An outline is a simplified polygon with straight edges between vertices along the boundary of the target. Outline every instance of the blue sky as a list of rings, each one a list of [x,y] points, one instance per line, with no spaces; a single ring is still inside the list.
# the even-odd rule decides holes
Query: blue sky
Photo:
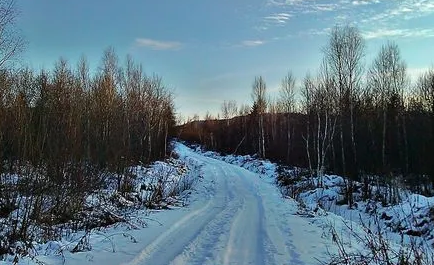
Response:
[[[336,24],[353,24],[358,26],[366,40],[367,47],[366,62],[367,66],[383,44],[388,40],[395,40],[401,49],[403,57],[407,61],[410,74],[414,76],[433,65],[434,59],[434,0],[334,0],[183,0],[132,0],[126,1],[80,0],[70,1],[48,0],[17,0],[17,6],[21,13],[17,23],[28,43],[23,59],[36,69],[51,67],[61,55],[74,65],[81,55],[85,54],[93,68],[98,67],[102,53],[107,47],[112,46],[123,61],[126,54],[131,54],[137,61],[142,63],[147,74],[157,73],[162,76],[166,85],[175,90],[177,111],[187,117],[197,113],[202,116],[208,111],[218,113],[223,100],[235,100],[239,103],[251,103],[251,86],[255,76],[260,75],[264,77],[271,92],[276,91],[282,78],[290,69],[300,81],[308,71],[315,73],[321,59],[321,48],[326,44],[328,31]]]

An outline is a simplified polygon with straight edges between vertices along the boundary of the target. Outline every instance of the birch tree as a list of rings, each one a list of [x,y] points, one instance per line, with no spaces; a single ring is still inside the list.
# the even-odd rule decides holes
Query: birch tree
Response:
[[[320,184],[322,187],[322,180],[326,167],[326,157],[334,139],[337,117],[336,107],[337,105],[337,100],[336,83],[329,71],[327,63],[324,61],[320,69],[317,80],[316,88],[314,92],[314,102],[316,110],[316,115],[317,119],[316,126],[317,126],[316,133],[316,147],[317,161],[316,172],[320,179]]]
[[[402,100],[403,91],[407,81],[406,72],[406,64],[401,58],[399,49],[396,43],[389,42],[385,45],[383,45],[368,72],[368,85],[372,92],[377,98],[376,103],[382,111],[382,122],[381,153],[383,173],[388,170],[388,160],[386,152],[387,148],[388,115],[388,107],[391,100],[396,99]]]
[[[292,133],[291,118],[291,114],[295,109],[295,88],[296,80],[292,72],[288,72],[286,76],[282,79],[281,84],[279,91],[279,104],[282,110],[287,117],[286,123],[287,147],[287,161],[289,161],[292,147],[291,144],[293,132]]]
[[[264,123],[264,114],[266,110],[267,106],[266,91],[266,84],[262,76],[256,77],[255,78],[252,88],[252,97],[254,102],[254,106],[253,108],[255,113],[258,117],[258,150],[259,156],[263,158],[265,157],[265,146]]]
[[[339,103],[339,128],[341,152],[342,173],[345,175],[349,173],[353,179],[357,176],[357,152],[355,134],[354,110],[360,87],[361,79],[363,75],[363,61],[365,49],[365,43],[358,29],[354,27],[348,26],[340,27],[336,26],[331,33],[328,44],[324,50],[326,61],[334,80],[336,80]],[[349,137],[351,154],[347,154],[346,145],[347,138]],[[349,124],[350,129],[349,132],[345,132],[346,124]],[[348,168],[347,161],[353,164]],[[351,158],[348,161],[347,155]]]

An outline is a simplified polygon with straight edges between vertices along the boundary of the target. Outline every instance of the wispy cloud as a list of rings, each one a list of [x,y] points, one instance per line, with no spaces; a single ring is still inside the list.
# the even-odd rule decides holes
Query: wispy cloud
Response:
[[[252,47],[264,45],[266,42],[262,40],[246,40],[242,41],[240,46],[245,47]]]
[[[378,23],[387,24],[394,22],[399,22],[406,21],[425,16],[434,14],[434,2],[431,0],[403,0],[399,1],[393,1],[387,2],[387,6],[380,12],[378,12],[372,16],[363,18],[363,23],[374,23],[378,25]]]
[[[415,18],[420,17],[434,13],[434,2],[430,0],[405,0],[400,3],[397,7],[389,11],[389,15],[395,17],[399,17],[403,16],[406,20]]]
[[[177,50],[181,48],[182,47],[182,43],[181,42],[173,41],[164,41],[151,39],[145,38],[137,38],[135,42],[137,46],[142,47],[146,47],[155,50]]]
[[[270,5],[278,6],[293,5],[299,4],[306,1],[307,0],[268,0],[267,4]]]
[[[361,5],[367,5],[376,3],[377,4],[381,2],[378,0],[356,0],[351,2],[351,3],[353,3],[351,4],[356,6]]]
[[[320,1],[308,0],[267,0],[267,6],[273,13],[265,18],[266,24],[260,28],[267,29],[277,25],[285,26],[289,19],[294,20],[300,19],[304,16],[318,15],[318,19],[323,23],[318,24],[316,28],[298,33],[299,36],[314,35],[322,35],[327,33],[326,27],[332,27],[335,23],[355,25],[363,31],[365,39],[390,38],[427,38],[434,37],[434,29],[428,28],[412,28],[408,26],[411,20],[427,16],[434,16],[434,0],[359,0],[324,0]],[[290,14],[290,16],[280,16],[283,14]]]
[[[309,6],[312,7],[304,12],[308,13],[327,12],[330,12],[343,8],[343,6],[339,4],[333,3],[329,3],[325,4],[315,4]]]
[[[265,17],[264,20],[267,22],[279,24],[285,24],[292,16],[291,14],[287,13],[276,13]]]
[[[345,2],[348,6],[348,0],[341,0],[340,2],[332,1],[323,1],[318,4],[318,1],[306,0],[268,0],[267,5],[269,6],[289,8],[294,11],[298,13],[307,14],[312,13],[327,12],[334,11],[345,7]]]
[[[334,12],[342,10],[347,8],[352,5],[350,0],[338,0],[340,1],[332,0],[315,1],[311,0],[268,0],[266,5],[270,12],[267,16],[263,17],[260,25],[255,27],[256,30],[262,31],[270,29],[274,26],[285,26],[289,20],[297,19],[303,16],[310,16],[313,14],[322,14]]]
[[[314,29],[310,29],[299,33],[299,36],[317,36],[326,35],[330,33],[331,29],[330,27],[326,27],[328,28]]]
[[[422,28],[414,29],[386,29],[382,28],[384,29],[378,29],[370,31],[364,31],[363,34],[364,38],[368,39],[387,38],[425,38],[434,37],[434,29],[420,29]]]

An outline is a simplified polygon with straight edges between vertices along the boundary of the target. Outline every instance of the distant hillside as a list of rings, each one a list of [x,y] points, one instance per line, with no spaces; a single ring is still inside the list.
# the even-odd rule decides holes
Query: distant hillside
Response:
[[[258,141],[259,129],[257,122],[258,116],[252,115],[239,116],[229,119],[219,119],[193,121],[177,127],[178,138],[193,143],[197,143],[202,145],[209,149],[229,154],[253,154],[258,153],[259,147]],[[272,160],[290,163],[293,165],[308,167],[306,156],[305,146],[302,135],[305,130],[305,125],[306,115],[298,113],[281,113],[275,114],[267,113],[263,114],[266,157]]]

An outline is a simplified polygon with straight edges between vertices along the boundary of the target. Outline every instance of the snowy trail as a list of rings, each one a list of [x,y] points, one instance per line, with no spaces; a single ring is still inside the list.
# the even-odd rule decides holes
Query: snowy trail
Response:
[[[126,264],[136,265],[143,264],[294,264],[318,264],[318,260],[326,256],[326,240],[321,238],[322,230],[305,219],[294,214],[296,210],[295,203],[282,199],[276,188],[269,180],[261,179],[258,175],[236,166],[197,154],[185,147],[181,146],[183,154],[190,159],[194,159],[203,164],[204,183],[210,184],[205,189],[195,196],[202,196],[192,204],[188,213],[173,222],[168,229],[156,237]]]

